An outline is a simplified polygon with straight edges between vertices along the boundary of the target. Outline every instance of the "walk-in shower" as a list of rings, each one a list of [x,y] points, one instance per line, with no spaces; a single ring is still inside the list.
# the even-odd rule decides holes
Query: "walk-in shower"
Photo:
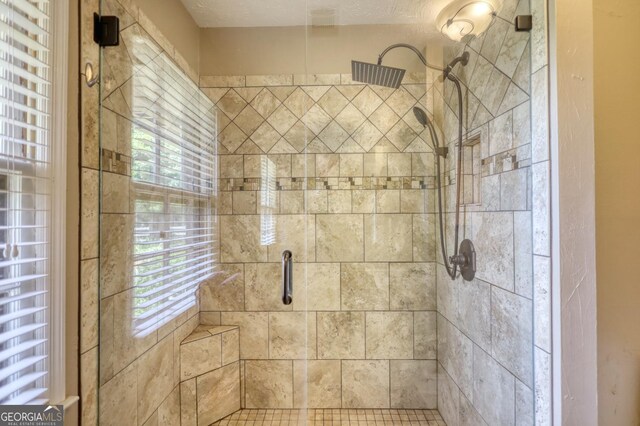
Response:
[[[528,13],[529,0],[488,0],[492,8],[475,7],[484,0],[457,1],[449,23],[439,24],[437,2],[372,0],[366,9],[357,1],[330,2],[325,0],[241,3],[221,0],[213,8],[199,0],[100,0],[101,13],[120,18],[120,45],[99,50],[99,83],[83,89],[86,133],[99,117],[99,144],[83,146],[83,185],[92,183],[100,192],[83,189],[83,233],[91,233],[87,223],[99,217],[93,237],[83,244],[83,286],[100,283],[84,300],[99,305],[99,335],[84,333],[83,360],[94,362],[84,373],[83,383],[93,383],[95,415],[86,424],[200,426],[229,422],[394,424],[432,422],[494,426],[534,423],[533,301],[539,296],[533,285],[531,176],[531,37],[513,30],[514,15]],[[487,31],[478,35],[464,22],[480,11]],[[98,48],[82,57],[97,66]],[[83,2],[82,18],[94,13]],[[320,24],[308,16],[331,16]],[[87,397],[82,410],[92,407]]]

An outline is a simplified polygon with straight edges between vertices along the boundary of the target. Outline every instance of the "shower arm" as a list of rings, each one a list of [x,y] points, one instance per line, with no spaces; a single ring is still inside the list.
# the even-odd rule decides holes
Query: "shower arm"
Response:
[[[379,56],[378,61],[378,65],[382,64],[383,57],[391,50],[398,48],[406,48],[412,50],[419,58],[423,64],[427,67],[437,71],[446,71],[441,68],[428,63],[426,59],[422,53],[416,47],[409,44],[403,43],[399,43],[390,46],[385,49]]]

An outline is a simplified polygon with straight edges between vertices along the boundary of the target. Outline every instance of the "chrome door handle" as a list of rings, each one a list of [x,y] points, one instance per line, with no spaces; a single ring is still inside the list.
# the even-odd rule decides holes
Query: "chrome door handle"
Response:
[[[292,303],[292,290],[293,292],[292,283],[293,276],[292,265],[292,252],[288,250],[284,250],[282,254],[282,263],[283,285],[283,294],[282,298],[283,304],[288,305]]]

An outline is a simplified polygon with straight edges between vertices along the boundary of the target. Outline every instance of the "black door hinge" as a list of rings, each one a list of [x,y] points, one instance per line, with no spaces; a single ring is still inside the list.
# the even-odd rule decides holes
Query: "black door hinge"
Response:
[[[518,15],[515,19],[515,31],[522,32],[528,32],[532,30],[532,15]]]
[[[119,18],[115,16],[101,16],[94,12],[94,41],[101,47],[110,47],[119,45]]]

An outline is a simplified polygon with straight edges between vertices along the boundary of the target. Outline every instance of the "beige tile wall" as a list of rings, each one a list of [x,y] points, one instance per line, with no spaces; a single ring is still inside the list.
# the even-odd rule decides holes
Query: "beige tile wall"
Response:
[[[218,213],[220,221],[220,275],[202,288],[202,318],[215,323],[240,325],[244,407],[253,408],[389,408],[435,408],[436,402],[435,260],[433,202],[433,158],[425,140],[426,135],[412,113],[413,106],[428,107],[431,90],[423,75],[409,75],[400,89],[394,90],[353,83],[349,75],[202,76],[201,87],[218,106],[220,176]],[[282,305],[281,254],[286,248],[294,252],[294,300],[291,306]],[[265,184],[265,164],[275,171],[270,193]],[[270,207],[265,206],[269,196],[276,200]],[[274,229],[265,225],[272,218]]]
[[[536,185],[536,136],[541,130],[540,115],[535,111],[541,89],[536,89],[536,77],[531,65],[539,60],[543,1],[511,0],[505,2],[499,17],[484,35],[465,46],[445,50],[445,59],[450,60],[465,50],[471,54],[469,64],[455,71],[462,81],[464,94],[464,132],[470,139],[476,134],[481,141],[475,149],[466,148],[464,154],[464,235],[473,240],[477,254],[477,274],[472,282],[449,279],[439,256],[437,269],[438,347],[438,393],[439,409],[448,424],[524,425],[545,424],[546,408],[534,415],[534,410],[548,395],[536,389],[539,378],[546,374],[534,362],[534,306],[542,302],[546,295],[534,290],[534,255],[540,234],[532,229],[537,217],[536,200],[544,194]],[[445,107],[443,131],[451,153],[457,137],[457,98],[453,84],[448,82],[442,88]],[[515,15],[530,13],[530,3],[534,4],[536,26],[531,34],[514,32],[513,25]],[[455,182],[455,155],[447,161],[445,175],[451,183]],[[447,211],[454,212],[454,188],[453,184],[448,189]],[[452,251],[452,229],[448,226],[448,247]],[[536,326],[545,318],[536,314]],[[449,224],[454,220],[451,212]]]

